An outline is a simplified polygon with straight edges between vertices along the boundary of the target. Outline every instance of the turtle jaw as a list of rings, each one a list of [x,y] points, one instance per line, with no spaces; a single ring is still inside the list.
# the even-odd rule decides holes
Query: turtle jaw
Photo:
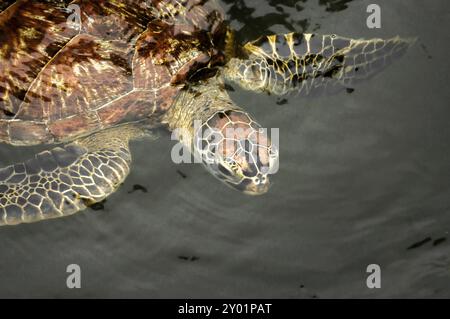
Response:
[[[252,196],[256,196],[263,195],[268,192],[269,188],[269,185],[265,185],[267,186],[261,187],[259,186],[252,189],[248,189],[243,191],[244,194]]]
[[[217,165],[207,165],[207,169],[218,179],[224,183],[224,184],[233,189],[247,195],[256,196],[262,195],[268,192],[270,188],[271,184],[269,179],[268,174],[264,174],[260,173],[255,176],[251,177],[245,173],[234,176],[230,176],[230,173],[226,176],[218,170],[216,169]]]
[[[265,177],[265,181],[263,182],[256,183],[252,180],[248,180],[250,182],[246,183],[247,179],[239,185],[233,185],[234,188],[243,193],[247,195],[258,196],[267,193],[270,187],[270,183],[268,177]]]

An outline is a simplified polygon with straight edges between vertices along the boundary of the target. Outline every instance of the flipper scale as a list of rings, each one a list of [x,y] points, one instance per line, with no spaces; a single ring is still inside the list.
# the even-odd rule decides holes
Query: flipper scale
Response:
[[[102,200],[115,191],[128,174],[131,161],[131,156],[128,145],[129,139],[136,137],[144,133],[138,129],[119,127],[94,134],[62,147],[57,147],[49,151],[41,152],[24,164],[16,164],[0,169],[0,225],[11,225],[70,215],[84,209],[91,204]]]
[[[293,93],[305,96],[326,93],[334,93],[367,79],[380,72],[395,59],[403,55],[414,40],[397,37],[385,40],[381,39],[352,39],[331,35],[322,35],[289,33],[284,35],[274,35],[262,37],[255,41],[247,43],[243,48],[243,57],[231,59],[225,71],[225,76],[245,88],[254,91],[262,91],[278,95]]]

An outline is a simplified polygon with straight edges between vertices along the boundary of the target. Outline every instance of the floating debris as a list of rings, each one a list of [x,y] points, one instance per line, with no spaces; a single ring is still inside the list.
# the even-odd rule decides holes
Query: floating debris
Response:
[[[446,241],[446,237],[442,237],[440,238],[439,238],[433,241],[433,246],[436,246]]]
[[[428,50],[426,46],[422,43],[421,45],[420,43],[420,46],[427,56],[428,59],[432,59],[432,57]]]
[[[147,188],[141,185],[137,184],[133,185],[132,191],[131,189],[128,193],[130,194],[136,191],[143,191],[141,192],[146,193],[148,192]]]
[[[413,244],[407,248],[407,250],[414,249],[420,247],[428,242],[430,242],[432,240],[431,237],[428,237],[420,241]]]
[[[95,211],[103,210],[105,209],[105,205],[104,205],[106,202],[106,200],[103,200],[103,201],[91,204],[88,206],[89,208]]]
[[[284,98],[282,99],[277,99],[276,104],[279,105],[284,105],[288,103],[288,100]]]
[[[196,256],[178,256],[178,260],[179,259],[187,261],[192,261],[190,262],[195,261],[200,259],[200,258]]]
[[[187,175],[181,171],[179,170],[177,170],[177,173],[184,179],[188,178],[187,177]]]

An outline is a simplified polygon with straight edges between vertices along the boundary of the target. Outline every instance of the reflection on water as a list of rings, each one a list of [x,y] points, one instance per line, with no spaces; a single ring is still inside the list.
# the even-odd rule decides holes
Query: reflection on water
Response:
[[[307,9],[313,8],[322,14],[333,12],[338,12],[348,8],[348,3],[353,0],[327,0],[309,1],[287,0],[268,0],[263,6],[259,6],[257,0],[250,1],[238,0],[223,0],[228,9],[227,12],[231,20],[232,24],[238,31],[238,36],[243,42],[253,40],[264,34],[270,34],[274,32],[273,27],[279,25],[291,32],[311,32],[317,30],[320,26],[316,21],[314,22],[304,11]],[[270,6],[270,12],[263,10]]]
[[[366,1],[227,1],[223,3],[241,41],[254,39],[261,34],[304,30],[358,37],[419,36],[421,43],[381,74],[350,92],[311,99],[274,97],[235,90],[232,94],[234,100],[254,115],[264,127],[280,127],[280,170],[269,193],[261,197],[249,197],[222,186],[199,165],[175,165],[169,160],[172,143],[166,134],[156,141],[142,141],[133,144],[135,163],[131,174],[119,191],[95,209],[71,217],[17,227],[0,228],[0,296],[65,297],[320,297],[450,297],[448,283],[450,262],[448,233],[450,201],[450,130],[448,126],[448,91],[443,84],[450,80],[447,71],[449,67],[445,48],[449,21],[445,14],[445,1],[435,1],[425,8],[420,1],[382,1],[383,28],[377,31],[365,28]],[[80,264],[83,274],[82,289],[74,291],[65,288],[66,266],[72,263]],[[0,150],[0,165],[4,165],[27,157],[36,151],[2,146]],[[366,286],[366,266],[379,263],[382,270],[382,288],[370,290]]]

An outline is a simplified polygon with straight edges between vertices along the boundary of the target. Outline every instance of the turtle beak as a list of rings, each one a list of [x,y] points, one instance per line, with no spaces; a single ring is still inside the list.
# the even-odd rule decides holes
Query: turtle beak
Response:
[[[258,185],[252,185],[246,188],[243,192],[248,195],[261,195],[265,194],[269,190],[270,184],[271,183],[267,182],[266,183]]]
[[[234,185],[229,185],[236,189],[248,195],[261,195],[266,194],[270,187],[270,182],[268,177],[267,176],[264,180],[258,183],[253,182],[251,179],[244,179],[240,184]]]

